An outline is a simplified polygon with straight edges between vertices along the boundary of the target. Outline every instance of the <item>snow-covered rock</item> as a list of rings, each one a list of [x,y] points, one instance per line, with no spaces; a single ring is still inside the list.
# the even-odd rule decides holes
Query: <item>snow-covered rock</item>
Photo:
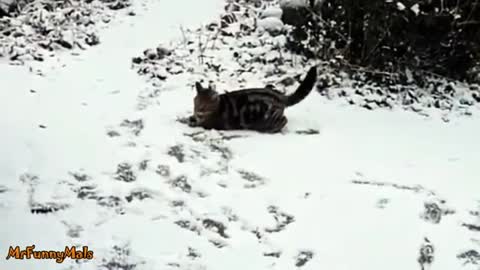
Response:
[[[282,9],[289,8],[294,8],[298,9],[301,8],[312,7],[312,5],[311,5],[313,2],[313,7],[316,7],[322,4],[324,0],[312,0],[314,1],[308,0],[280,0],[279,3],[279,4]]]
[[[282,15],[282,9],[278,7],[274,6],[270,6],[261,12],[260,17],[261,18],[263,19],[264,18],[274,17],[280,19],[281,19]]]
[[[13,8],[17,1],[18,0],[0,0],[0,17],[5,16],[3,15],[8,15],[11,8]]]
[[[281,0],[279,4],[282,11],[282,15],[281,20],[286,24],[296,26],[300,26],[305,24],[307,19],[306,15],[313,11],[319,11],[323,2],[322,0],[312,0],[314,1],[306,0]]]
[[[284,29],[284,25],[282,21],[279,19],[275,17],[267,17],[269,18],[265,18],[258,21],[258,27],[266,31],[273,36],[280,34]]]

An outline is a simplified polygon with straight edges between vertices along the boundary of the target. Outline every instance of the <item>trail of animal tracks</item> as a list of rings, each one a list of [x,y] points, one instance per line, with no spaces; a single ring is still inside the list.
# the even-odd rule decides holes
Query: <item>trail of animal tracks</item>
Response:
[[[143,50],[182,37],[178,25],[196,27],[219,15],[223,2],[219,0],[179,1],[148,1],[138,8],[137,16],[121,18],[101,33],[101,44],[75,56],[64,54],[33,67],[44,75],[37,75],[24,68],[1,64],[0,135],[2,154],[0,158],[0,269],[271,269],[423,269],[480,269],[480,183],[478,177],[480,119],[476,117],[454,119],[449,123],[399,110],[373,112],[342,105],[313,93],[298,105],[287,110],[288,127],[284,134],[264,135],[252,132],[220,132],[189,128],[176,119],[191,113],[193,93],[186,80],[168,81],[156,95],[141,95],[152,89],[131,67],[131,58]],[[37,250],[61,250],[68,246],[87,246],[96,253],[92,261],[67,259],[61,265],[52,260],[5,260],[10,245],[24,247],[34,244]]]

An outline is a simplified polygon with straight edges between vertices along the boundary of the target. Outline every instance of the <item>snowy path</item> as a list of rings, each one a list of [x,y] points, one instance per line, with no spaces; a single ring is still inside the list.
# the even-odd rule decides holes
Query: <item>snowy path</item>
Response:
[[[61,56],[65,67],[54,63],[43,78],[10,66],[0,65],[1,76],[9,80],[1,91],[0,112],[8,116],[0,120],[3,155],[0,159],[3,180],[0,184],[0,255],[6,254],[10,245],[24,247],[35,243],[37,250],[59,250],[70,245],[87,246],[96,253],[93,261],[66,262],[0,260],[0,269],[99,269],[182,269],[417,269],[421,269],[417,260],[426,237],[436,249],[431,269],[460,269],[468,250],[472,261],[480,249],[480,185],[478,174],[480,118],[456,120],[448,124],[435,120],[426,120],[402,111],[376,112],[341,106],[314,94],[287,112],[290,120],[287,135],[264,135],[248,132],[205,132],[199,129],[193,130],[175,120],[191,111],[193,93],[184,80],[170,82],[160,94],[149,98],[150,106],[138,111],[138,94],[149,86],[130,67],[131,58],[145,49],[180,37],[179,24],[194,27],[215,17],[224,2],[219,0],[197,1],[150,1],[136,17],[129,17],[103,31],[100,45],[77,56]],[[294,130],[316,129],[319,134],[296,134]],[[461,269],[478,269],[478,265],[470,264]]]

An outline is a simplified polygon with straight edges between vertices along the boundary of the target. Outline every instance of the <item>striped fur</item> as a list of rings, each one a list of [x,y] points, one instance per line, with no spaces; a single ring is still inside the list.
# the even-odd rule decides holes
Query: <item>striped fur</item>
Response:
[[[287,123],[287,119],[284,115],[285,108],[296,104],[303,100],[311,91],[314,86],[316,81],[317,71],[315,67],[311,67],[305,78],[295,92],[290,95],[286,95],[276,90],[270,84],[263,88],[254,88],[239,90],[222,94],[218,94],[213,88],[203,88],[199,81],[195,85],[197,93],[194,99],[194,115],[190,117],[190,126],[199,126],[207,129],[228,130],[253,130],[268,133],[275,133],[280,131]]]

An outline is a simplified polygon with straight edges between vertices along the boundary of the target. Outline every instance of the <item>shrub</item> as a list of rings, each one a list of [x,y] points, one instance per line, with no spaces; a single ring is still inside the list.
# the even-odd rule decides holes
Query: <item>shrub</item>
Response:
[[[476,74],[475,68],[480,62],[480,0],[405,0],[401,2],[386,0],[361,1],[355,0],[325,0],[319,12],[311,11],[308,22],[302,26],[296,26],[290,37],[290,48],[299,52],[312,55],[327,60],[335,56],[341,56],[348,64],[407,75],[407,69],[417,73],[435,74],[461,80],[472,80]],[[307,42],[298,42],[302,40],[300,33],[303,33]]]

